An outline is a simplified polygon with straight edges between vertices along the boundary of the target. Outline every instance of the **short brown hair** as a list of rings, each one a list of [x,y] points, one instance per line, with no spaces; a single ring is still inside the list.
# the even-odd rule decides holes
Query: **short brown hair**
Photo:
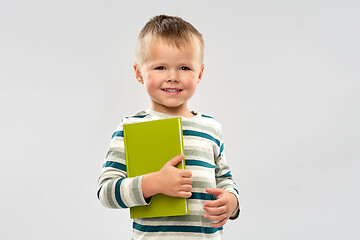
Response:
[[[179,17],[173,16],[162,15],[158,15],[150,19],[146,24],[141,31],[139,35],[137,44],[136,49],[136,59],[137,63],[141,65],[146,53],[146,45],[152,37],[159,37],[167,42],[171,45],[175,45],[178,49],[183,46],[192,42],[194,38],[198,40],[201,53],[201,61],[203,61],[203,56],[204,42],[201,34],[188,22]]]

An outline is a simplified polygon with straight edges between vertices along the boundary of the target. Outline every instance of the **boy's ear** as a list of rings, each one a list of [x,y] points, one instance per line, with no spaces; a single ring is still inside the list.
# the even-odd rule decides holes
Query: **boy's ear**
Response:
[[[139,83],[144,84],[143,78],[141,72],[140,66],[136,63],[133,64],[133,65],[135,76]]]
[[[203,64],[202,63],[201,69],[199,74],[197,83],[199,83],[201,80],[203,76],[203,73],[205,65]]]

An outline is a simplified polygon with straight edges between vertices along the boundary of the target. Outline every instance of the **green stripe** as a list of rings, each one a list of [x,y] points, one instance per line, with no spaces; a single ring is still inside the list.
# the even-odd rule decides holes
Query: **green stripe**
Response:
[[[135,199],[134,199],[136,203],[140,203],[142,198],[142,196],[140,196],[139,184],[140,177],[135,177],[132,184],[133,184],[132,189],[132,191],[134,195]]]
[[[218,188],[227,189],[234,189],[234,186],[231,182],[231,180],[227,179],[226,180],[219,183],[217,185]]]
[[[223,228],[201,227],[203,226],[181,226],[171,225],[165,226],[167,225],[157,226],[143,225],[133,222],[133,228],[140,231],[145,232],[191,232],[196,233],[213,234],[219,231],[219,230],[223,230]]]
[[[205,130],[212,133],[216,135],[218,135],[218,131],[215,128],[211,127],[205,125],[192,122],[190,122],[185,120],[181,123],[183,123],[183,127],[189,127],[196,128],[203,131]]]
[[[192,186],[194,188],[203,188],[201,189],[210,188],[216,188],[216,184],[214,183],[209,182],[205,181],[193,181]]]
[[[222,168],[218,168],[215,170],[215,174],[217,177],[223,175],[224,171],[226,174],[229,170],[230,172],[230,167],[227,165],[223,166]]]
[[[114,201],[113,200],[112,196],[113,190],[112,192],[113,187],[113,183],[114,183],[116,179],[112,179],[114,180],[109,180],[106,190],[107,194],[106,193],[106,198],[108,202],[112,209],[113,208],[118,208]]]
[[[191,156],[202,157],[210,160],[213,161],[213,159],[214,159],[212,154],[208,152],[204,151],[202,151],[194,149],[186,149],[185,147],[184,152],[185,152],[185,156]]]

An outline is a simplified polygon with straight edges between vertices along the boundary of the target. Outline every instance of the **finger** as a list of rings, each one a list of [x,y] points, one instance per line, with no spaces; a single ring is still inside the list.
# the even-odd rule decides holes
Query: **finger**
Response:
[[[223,199],[219,198],[219,199],[211,201],[206,201],[204,204],[204,206],[209,207],[220,207],[224,205],[225,205],[225,203]]]
[[[215,196],[222,194],[225,190],[218,188],[206,188],[206,192],[213,195],[217,195]]]
[[[214,215],[218,215],[226,213],[226,209],[225,206],[217,207],[211,208],[213,207],[208,207],[204,206],[203,209],[208,213]]]
[[[183,155],[176,156],[167,162],[166,164],[168,164],[172,166],[175,166],[179,163],[184,159],[184,155],[182,154]]]
[[[178,197],[185,198],[190,198],[192,195],[192,193],[187,191],[181,191],[178,193]]]
[[[226,214],[216,215],[205,214],[204,217],[209,220],[214,221],[220,221],[224,219],[225,217],[226,219]]]
[[[190,192],[191,192],[192,188],[192,186],[190,185],[182,185],[180,189],[181,191]]]
[[[182,178],[181,180],[181,184],[186,185],[192,185],[193,181],[191,178]]]
[[[224,226],[228,219],[229,218],[226,218],[222,220],[217,223],[211,223],[210,226],[211,227],[219,228],[223,226]]]
[[[186,178],[191,178],[192,176],[192,172],[188,170],[182,170],[182,176]]]

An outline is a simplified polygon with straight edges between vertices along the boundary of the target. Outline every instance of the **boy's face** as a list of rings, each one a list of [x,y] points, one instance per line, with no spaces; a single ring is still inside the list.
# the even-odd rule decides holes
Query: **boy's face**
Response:
[[[195,43],[190,43],[180,48],[170,45],[164,40],[158,38],[150,40],[147,46],[147,51],[141,66],[134,64],[135,75],[139,82],[145,85],[146,90],[151,99],[151,106],[153,110],[173,115],[188,116],[192,116],[187,106],[188,100],[192,97],[195,92],[197,85],[202,78],[204,66],[201,61],[201,54],[199,45]]]

